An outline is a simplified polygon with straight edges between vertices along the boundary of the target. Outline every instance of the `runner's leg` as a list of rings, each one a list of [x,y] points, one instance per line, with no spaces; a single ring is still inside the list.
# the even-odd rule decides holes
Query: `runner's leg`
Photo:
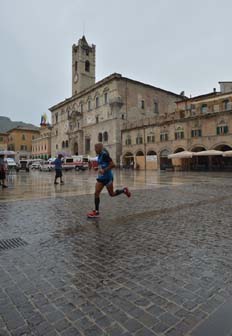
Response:
[[[95,209],[98,213],[99,212],[100,196],[100,194],[104,187],[104,184],[98,181],[97,180],[95,187]]]

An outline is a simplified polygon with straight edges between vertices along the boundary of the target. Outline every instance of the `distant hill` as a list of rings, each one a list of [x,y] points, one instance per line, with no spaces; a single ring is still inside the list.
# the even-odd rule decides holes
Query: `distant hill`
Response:
[[[38,127],[32,124],[25,123],[20,121],[11,121],[11,119],[7,117],[1,116],[0,117],[0,132],[3,133],[9,131],[9,130],[19,126],[22,127],[32,129],[38,129]]]

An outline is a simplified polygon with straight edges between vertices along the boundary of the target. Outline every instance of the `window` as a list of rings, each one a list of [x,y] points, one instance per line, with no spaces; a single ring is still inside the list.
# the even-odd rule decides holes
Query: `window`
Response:
[[[154,135],[150,135],[148,136],[147,137],[147,143],[154,143],[155,141],[155,136]]]
[[[66,140],[65,145],[66,149],[67,148],[69,147],[69,143],[68,140]]]
[[[104,132],[103,135],[103,140],[104,142],[108,142],[108,132]]]
[[[100,117],[96,116],[96,124],[100,123],[99,122],[99,118]]]
[[[191,137],[201,137],[202,135],[201,129],[195,129],[191,131]]]
[[[88,111],[92,110],[91,109],[91,102],[92,101],[88,100]]]
[[[123,113],[121,117],[122,119],[123,121],[124,119],[124,115]]]
[[[223,109],[225,110],[229,110],[230,106],[230,103],[228,99],[226,100],[224,100],[223,103]]]
[[[154,112],[155,114],[159,114],[158,102],[155,100],[154,101]]]
[[[89,49],[86,49],[86,56],[90,55],[89,54]]]
[[[62,148],[65,148],[65,143],[66,142],[62,141]]]
[[[217,129],[217,135],[223,135],[228,133],[228,126],[226,125],[222,126],[218,126]]]
[[[100,107],[99,106],[99,97],[96,97],[96,101],[95,99],[96,104],[96,108]]]
[[[86,153],[90,152],[90,138],[85,138],[85,149]]]
[[[58,113],[56,113],[55,116],[55,123],[58,123]]]
[[[101,142],[102,142],[103,136],[102,138],[102,133],[99,133],[98,136],[98,141]]]
[[[177,130],[175,133],[175,140],[182,139],[184,138],[184,131],[182,130]]]
[[[44,147],[45,151],[46,149],[46,144]]]
[[[168,133],[164,132],[160,134],[160,140],[161,142],[166,141],[168,141]]]
[[[77,67],[78,69],[77,65],[77,61],[75,61],[75,72],[77,72]]]
[[[56,128],[56,136],[58,136],[58,130]]]
[[[108,93],[106,93],[108,92],[104,93],[104,104],[107,104],[108,102]]]
[[[56,144],[56,149],[58,149],[58,144]]]
[[[206,113],[208,109],[207,106],[207,104],[202,104],[201,108],[201,112],[204,113]]]
[[[35,138],[34,134],[33,136],[32,134],[32,140],[36,139]]]
[[[144,109],[145,108],[145,104],[144,100],[141,100],[141,109]]]
[[[22,134],[22,140],[25,141],[26,139],[25,134]]]
[[[90,62],[87,60],[85,63],[85,70],[86,72],[90,72]]]
[[[143,144],[143,137],[139,136],[137,136],[136,139],[136,144]]]
[[[21,145],[20,149],[23,151],[26,151],[27,150],[27,146],[25,145]]]
[[[131,137],[129,136],[128,135],[125,141],[126,146],[127,145],[131,145]]]

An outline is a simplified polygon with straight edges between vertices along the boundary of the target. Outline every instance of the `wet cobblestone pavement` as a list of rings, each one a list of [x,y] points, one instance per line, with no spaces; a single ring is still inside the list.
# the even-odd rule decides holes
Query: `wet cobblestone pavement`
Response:
[[[105,192],[101,199],[101,218],[94,220],[88,220],[85,215],[92,207],[95,176],[90,172],[65,174],[65,186],[54,186],[52,173],[32,172],[28,174],[21,172],[9,177],[9,189],[0,191],[1,240],[16,238],[22,238],[28,245],[5,250],[0,248],[0,335],[82,336],[103,335],[144,336],[151,335],[174,336],[188,335],[217,336],[232,335],[231,317],[226,312],[232,308],[232,210],[231,206],[232,186],[232,174],[157,173],[129,172],[117,173],[115,185],[122,185],[126,182],[134,192],[130,200],[123,195],[112,199]],[[211,321],[216,322],[217,328],[213,328]],[[223,312],[224,321],[219,315]]]

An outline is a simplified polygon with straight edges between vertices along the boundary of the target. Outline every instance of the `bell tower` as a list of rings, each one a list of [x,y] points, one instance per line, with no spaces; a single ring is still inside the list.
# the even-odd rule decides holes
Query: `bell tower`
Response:
[[[72,46],[72,95],[77,94],[95,84],[95,45],[89,45],[86,40],[85,36],[78,40],[78,44]]]

